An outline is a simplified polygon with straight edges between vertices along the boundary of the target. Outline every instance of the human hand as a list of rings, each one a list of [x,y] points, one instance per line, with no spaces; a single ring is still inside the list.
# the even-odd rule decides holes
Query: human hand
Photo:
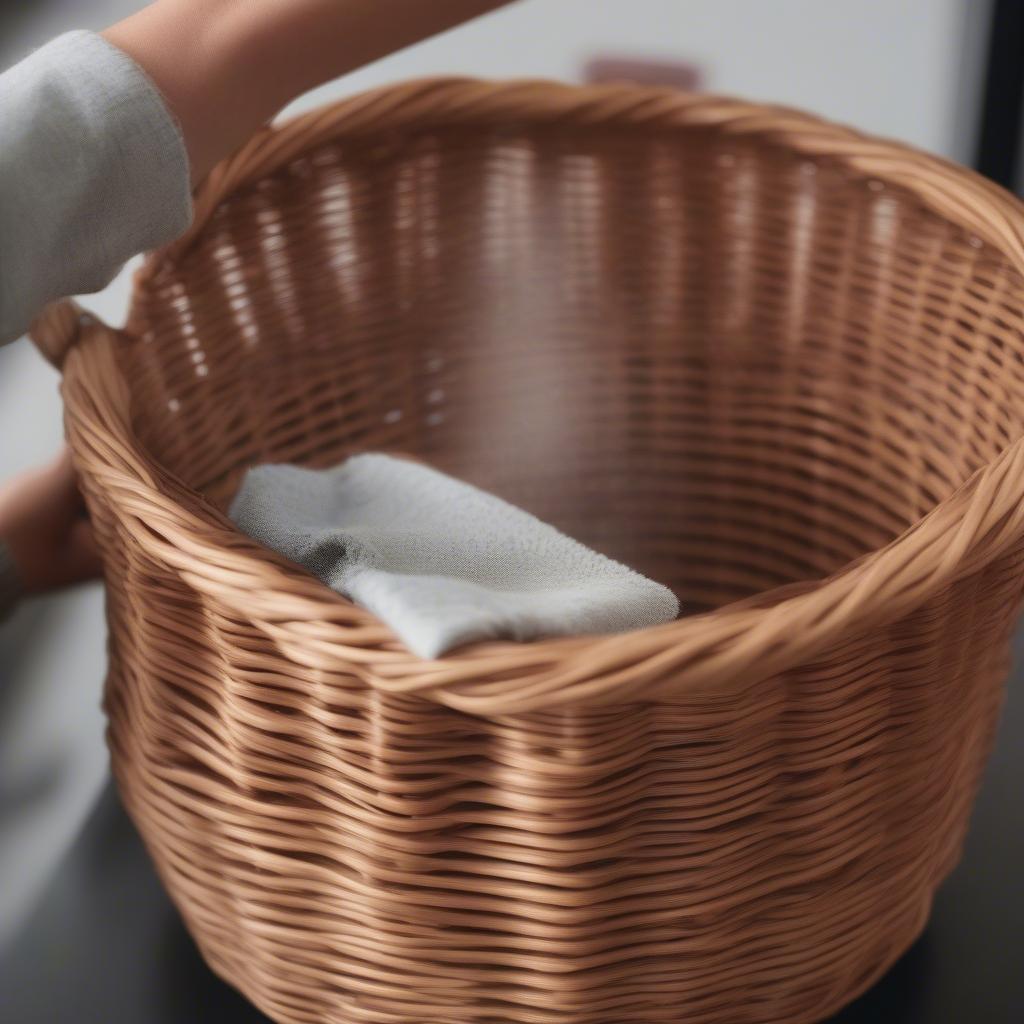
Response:
[[[54,462],[18,476],[0,487],[0,541],[6,545],[14,564],[20,584],[26,593],[39,593],[93,578],[100,573],[101,563],[69,453],[65,448]]]
[[[320,84],[510,2],[506,0],[158,0],[103,32],[107,40],[131,56],[156,84],[180,126],[188,152],[193,182],[200,181],[216,162],[233,151],[293,98]]]

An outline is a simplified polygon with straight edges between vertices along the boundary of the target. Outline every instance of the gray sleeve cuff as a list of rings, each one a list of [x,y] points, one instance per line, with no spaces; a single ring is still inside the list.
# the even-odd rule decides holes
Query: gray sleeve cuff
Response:
[[[18,602],[21,592],[21,588],[17,573],[9,551],[4,543],[0,542],[0,623],[8,617]]]
[[[20,335],[47,301],[104,288],[129,257],[172,241],[187,228],[192,215],[188,158],[180,130],[155,85],[131,58],[95,33],[76,31],[57,38],[0,76],[0,344]]]

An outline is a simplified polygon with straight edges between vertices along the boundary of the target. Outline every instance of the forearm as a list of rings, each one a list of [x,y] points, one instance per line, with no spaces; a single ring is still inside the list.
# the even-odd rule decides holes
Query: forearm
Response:
[[[509,2],[505,0],[160,0],[107,30],[104,37],[130,55],[152,77],[181,126],[189,154],[193,181],[201,179],[217,161],[235,149],[294,97],[319,84]]]

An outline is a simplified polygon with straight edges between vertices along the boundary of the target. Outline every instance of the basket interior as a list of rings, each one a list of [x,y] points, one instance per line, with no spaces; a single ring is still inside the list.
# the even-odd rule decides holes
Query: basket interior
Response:
[[[478,129],[425,127],[416,132],[324,145],[231,197],[177,266],[165,264],[136,291],[132,320],[137,339],[123,354],[139,437],[155,457],[194,488],[225,504],[245,467],[261,460],[330,465],[354,450],[389,450],[412,454],[522,505],[575,537],[673,587],[691,612],[797,581],[818,579],[895,537],[1022,432],[1022,282],[1003,257],[890,186],[854,175],[838,161],[809,161],[777,146],[701,128],[678,131],[560,125]]]

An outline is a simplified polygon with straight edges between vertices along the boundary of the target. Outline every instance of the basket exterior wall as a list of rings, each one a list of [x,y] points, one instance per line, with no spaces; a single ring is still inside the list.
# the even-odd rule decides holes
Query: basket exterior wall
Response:
[[[998,715],[1019,588],[1019,557],[963,582],[881,637],[856,638],[815,664],[719,698],[481,719],[424,700],[381,696],[342,671],[304,672],[259,629],[201,601],[121,535],[110,599],[112,665],[106,698],[114,769],[125,803],[210,964],[276,1020],[284,1022],[489,1022],[778,1024],[821,1020],[868,986],[920,934],[936,887],[957,861]],[[165,622],[181,634],[207,638],[201,652],[167,644]]]

